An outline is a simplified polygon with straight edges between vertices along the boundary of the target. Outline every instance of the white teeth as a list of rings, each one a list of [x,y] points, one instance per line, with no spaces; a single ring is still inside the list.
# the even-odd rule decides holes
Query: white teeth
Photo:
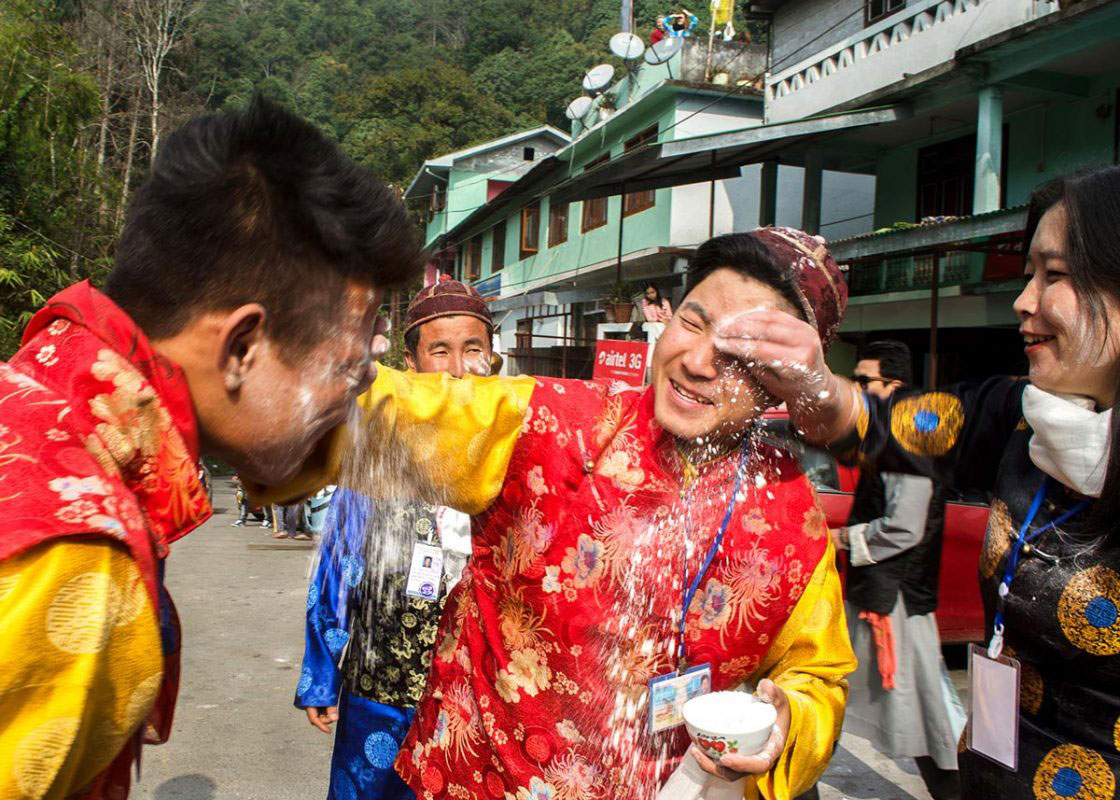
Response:
[[[677,383],[673,382],[673,386],[680,395],[686,399],[695,402],[707,404],[711,403],[706,399],[693,394],[685,390]]]

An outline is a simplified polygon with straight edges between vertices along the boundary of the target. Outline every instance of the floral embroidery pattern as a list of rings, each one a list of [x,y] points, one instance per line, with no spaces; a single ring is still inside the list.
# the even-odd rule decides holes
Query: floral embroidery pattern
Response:
[[[429,684],[396,767],[421,798],[458,797],[458,780],[471,783],[467,796],[485,795],[513,800],[599,800],[609,797],[644,797],[654,784],[660,745],[643,734],[649,679],[674,668],[684,555],[681,461],[652,416],[652,394],[629,392],[609,397],[601,384],[547,381],[534,390],[498,501],[475,521],[471,585],[460,584],[449,598]],[[692,663],[711,662],[715,690],[742,682],[758,668],[804,588],[806,565],[816,565],[828,541],[808,535],[817,520],[812,489],[805,480],[783,480],[745,489],[723,545],[686,614],[686,658]],[[704,468],[714,502],[699,502],[690,524],[702,543],[714,536],[735,469],[734,459],[721,459]],[[799,471],[795,459],[781,451],[763,450],[758,461],[793,475]],[[476,740],[453,732],[474,708]],[[478,754],[464,758],[456,755],[456,741]],[[450,700],[459,691],[469,692],[474,704]]]

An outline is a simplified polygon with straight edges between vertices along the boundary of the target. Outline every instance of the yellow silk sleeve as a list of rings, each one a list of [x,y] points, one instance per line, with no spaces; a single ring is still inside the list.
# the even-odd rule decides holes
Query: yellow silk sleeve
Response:
[[[785,749],[775,765],[769,772],[748,783],[745,797],[752,800],[761,796],[770,800],[789,800],[813,786],[827,767],[841,728],[848,689],[846,677],[856,668],[856,660],[849,641],[839,578],[835,563],[835,553],[830,543],[789,619],[767,654],[753,680],[770,679],[785,692],[790,705],[791,721]]]
[[[135,562],[123,547],[106,540],[48,542],[0,563],[0,728],[0,798],[63,798],[83,788],[110,764],[149,712],[161,684],[163,664],[157,618]]]
[[[273,489],[253,488],[252,495],[264,502],[282,503],[312,494],[327,483],[340,483],[377,499],[415,499],[449,506],[470,514],[481,513],[495,498],[500,489],[536,383],[533,377],[484,377],[468,376],[458,379],[444,373],[401,372],[380,365],[375,383],[357,399],[362,412],[357,423],[336,431],[328,446],[312,458],[293,482]]]

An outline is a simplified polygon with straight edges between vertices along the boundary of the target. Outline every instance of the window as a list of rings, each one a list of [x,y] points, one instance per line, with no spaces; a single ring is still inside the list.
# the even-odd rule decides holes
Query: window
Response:
[[[586,232],[603,226],[607,223],[608,197],[593,198],[583,201],[581,224],[581,232]],[[584,173],[610,160],[609,153],[603,155],[586,165]]]
[[[548,246],[550,247],[558,245],[567,241],[568,235],[569,203],[551,203],[549,213]]]
[[[495,273],[499,272],[503,269],[505,256],[506,244],[506,223],[504,220],[493,227],[493,233],[491,266],[491,273]]]
[[[535,203],[522,209],[521,216],[520,259],[536,254],[539,248],[540,214],[540,203]]]
[[[463,262],[464,279],[469,282],[477,280],[480,276],[481,263],[482,257],[482,242],[481,237],[477,236],[469,241],[464,251]]]
[[[906,0],[865,0],[865,25],[870,25],[900,10],[906,6]]]
[[[976,139],[973,134],[921,148],[918,153],[917,205],[916,212],[917,222],[926,217],[946,215],[958,216],[970,214],[972,210],[974,180]]]
[[[523,161],[534,161],[535,157],[535,148],[531,147],[523,147]]]
[[[602,197],[600,198],[594,198],[583,201],[583,206],[581,224],[581,231],[586,232],[601,227],[607,223],[607,208],[608,198]]]
[[[622,216],[628,216],[655,206],[655,189],[624,194],[623,199]],[[656,141],[658,130],[656,124],[626,142],[624,146],[624,152],[628,152],[642,146]]]

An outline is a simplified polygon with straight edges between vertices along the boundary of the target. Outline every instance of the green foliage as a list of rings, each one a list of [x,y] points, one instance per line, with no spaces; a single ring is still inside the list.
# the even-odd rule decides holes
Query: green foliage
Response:
[[[197,113],[245,106],[254,92],[262,92],[307,117],[388,181],[403,186],[426,159],[545,122],[567,130],[564,107],[578,93],[581,74],[598,62],[616,62],[606,49],[609,37],[620,29],[618,0],[198,0],[161,77],[160,132]],[[0,301],[0,358],[10,354],[30,313],[65,284],[88,277],[98,282],[107,272],[128,195],[142,179],[151,149],[150,89],[143,82],[127,21],[138,5],[160,0],[6,0],[0,4]],[[680,4],[659,0],[634,0],[634,30],[646,39],[657,15],[679,9]],[[689,5],[701,18],[699,31],[707,31],[709,3]],[[740,1],[736,28],[747,28]]]
[[[95,83],[78,68],[76,46],[50,10],[33,3],[12,0],[0,6],[0,53],[5,53],[0,72],[0,357],[6,358],[18,347],[21,331],[33,311],[54,293],[77,279],[102,277],[105,270],[104,254],[111,236],[107,226],[90,219],[91,206],[108,186],[102,184],[82,144],[86,128],[97,113],[98,98]]]

